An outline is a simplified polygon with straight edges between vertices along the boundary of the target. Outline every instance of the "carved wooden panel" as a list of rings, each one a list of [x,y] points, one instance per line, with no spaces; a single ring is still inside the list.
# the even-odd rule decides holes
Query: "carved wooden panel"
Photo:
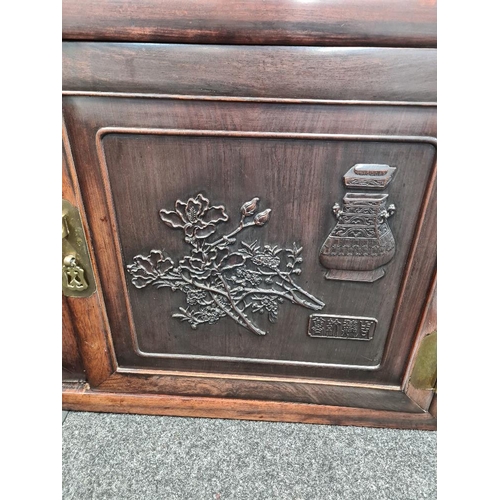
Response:
[[[192,248],[176,263],[164,251],[152,249],[149,255],[137,255],[127,269],[132,276],[132,284],[139,289],[150,286],[178,291],[185,294],[185,305],[171,316],[191,326],[194,330],[205,324],[213,325],[224,318],[230,318],[238,325],[257,335],[266,335],[267,331],[257,326],[251,317],[252,313],[266,314],[271,323],[276,323],[280,304],[286,301],[313,310],[321,310],[325,304],[299,286],[294,275],[301,274],[302,248],[293,243],[291,248],[261,244],[256,240],[250,243],[238,241],[237,234],[246,229],[264,226],[269,220],[271,208],[257,213],[259,198],[255,197],[241,206],[238,221],[232,229],[226,230],[226,234],[217,225],[228,221],[229,217],[224,206],[211,206],[209,201],[201,193],[185,202],[177,200],[173,211],[161,209],[159,213],[161,219],[172,229],[183,229],[184,241]]]
[[[333,104],[157,99],[67,96],[63,105],[90,223],[118,367],[129,369],[152,369],[323,377],[364,382],[398,383],[415,327],[411,315],[397,316],[405,303],[411,267],[432,180],[436,149],[432,133],[432,109],[424,107],[356,106]],[[331,206],[347,197],[344,176],[355,164],[388,165],[398,169],[388,187],[389,203],[397,206],[397,214],[388,221],[397,248],[382,278],[372,282],[328,280],[319,253],[335,222]],[[313,332],[314,318],[343,318],[339,333],[328,330]],[[394,134],[383,133],[385,119],[395,112],[402,123]],[[422,278],[430,280],[433,269],[432,259],[422,270]],[[401,350],[401,358],[383,359],[388,349]],[[386,196],[374,190],[369,196]]]

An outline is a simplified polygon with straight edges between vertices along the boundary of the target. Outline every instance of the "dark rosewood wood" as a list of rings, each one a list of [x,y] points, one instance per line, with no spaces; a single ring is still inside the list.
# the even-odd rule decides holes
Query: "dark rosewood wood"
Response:
[[[436,0],[317,0],[313,2],[302,2],[291,0],[269,0],[265,1],[245,0],[143,0],[139,2],[132,0],[63,0],[63,39],[156,42],[285,45],[346,45],[416,47],[436,47]]]
[[[63,380],[83,380],[85,377],[81,357],[79,351],[78,346],[69,308],[67,302],[67,297],[63,296],[62,299],[62,363],[63,373],[62,371]]]
[[[64,299],[64,335],[69,363],[85,371],[86,381],[62,384],[64,409],[389,427],[436,429],[436,397],[413,390],[407,381],[420,339],[433,320],[436,259],[436,111],[436,52],[435,47],[435,3],[423,1],[320,2],[322,7],[283,0],[260,3],[228,0],[223,11],[218,1],[163,3],[151,0],[138,4],[123,0],[80,3],[64,0],[64,38],[99,42],[63,42],[63,109],[64,121],[63,196],[80,208],[87,233],[98,291],[87,299]],[[377,330],[370,341],[307,337],[308,310],[283,306],[268,335],[259,337],[225,318],[215,325],[202,325],[197,333],[171,316],[184,299],[168,290],[135,289],[125,269],[135,256],[160,247],[178,260],[186,254],[185,242],[159,219],[159,209],[172,210],[175,200],[197,195],[201,191],[214,205],[225,205],[233,226],[242,203],[257,195],[273,215],[265,228],[249,229],[248,238],[288,247],[298,238],[304,246],[301,285],[327,304],[321,313],[363,317],[377,315]],[[389,223],[396,242],[396,254],[386,266],[386,276],[371,284],[327,281],[319,259],[320,247],[334,224],[331,208],[346,192],[342,176],[356,163],[387,164],[398,168],[388,193],[398,210]],[[178,44],[111,43],[103,41],[174,41]],[[296,46],[249,46],[258,43]],[[280,6],[280,16],[270,8]],[[318,45],[351,45],[344,48]]]
[[[89,390],[84,387],[72,387],[68,385],[63,389],[63,409],[68,410],[177,416],[272,421],[361,426],[429,430],[436,430],[436,421],[430,413],[412,413],[309,404],[235,399],[231,398],[213,398],[139,394],[132,394],[125,392],[109,392],[101,393]]]
[[[434,170],[429,183],[424,204],[426,213],[421,212],[417,232],[409,259],[412,264],[412,271],[407,274],[402,285],[409,293],[401,294],[392,321],[395,326],[403,317],[407,325],[418,325],[422,313],[423,305],[427,297],[430,284],[435,274],[437,255],[436,241],[437,229],[437,201],[436,170]],[[412,328],[413,336],[403,336],[400,343],[392,341],[391,335],[395,334],[395,329],[391,330],[383,362],[390,360],[389,364],[403,368],[407,362],[408,354],[414,344],[416,329]],[[404,373],[400,379],[400,384],[404,377]]]
[[[421,413],[422,409],[397,387],[388,385],[336,383],[332,381],[319,379],[308,379],[304,377],[290,378],[274,376],[264,377],[260,376],[221,374],[170,372],[158,370],[134,369],[136,370],[121,369],[98,387],[98,391],[111,392],[119,392],[125,388],[127,392],[138,394],[153,393],[174,394],[188,396],[224,397],[243,399],[258,399],[264,401],[272,400],[332,405],[407,412]]]
[[[63,297],[63,323],[62,327],[63,343],[63,379],[74,378],[69,371],[67,365],[74,366],[77,371],[76,376],[84,377],[95,386],[108,378],[114,372],[114,357],[108,346],[108,333],[106,329],[105,309],[97,292],[87,298]],[[87,240],[94,269],[95,271],[95,260],[93,256],[91,241],[74,166],[70,145],[68,141],[66,129],[63,123],[63,142],[62,197],[78,207],[85,226]],[[78,356],[74,349],[78,348]]]
[[[125,312],[130,310],[123,293],[126,282],[120,257],[122,244],[117,237],[119,229],[115,220],[112,195],[100,168],[107,168],[99,157],[100,142],[104,133],[109,134],[112,141],[121,136],[109,129],[103,131],[95,141],[98,128],[108,125],[108,117],[113,117],[113,123],[123,126],[129,126],[138,122],[149,126],[167,128],[171,127],[202,128],[209,126],[218,129],[230,128],[234,130],[253,126],[257,129],[279,131],[297,129],[313,133],[347,131],[363,131],[367,128],[373,132],[386,126],[383,121],[389,115],[398,116],[398,121],[393,123],[393,132],[398,133],[400,127],[409,131],[416,123],[420,128],[411,129],[413,134],[432,134],[434,129],[434,109],[425,107],[410,108],[394,106],[339,106],[333,105],[285,104],[207,101],[192,101],[161,99],[139,99],[80,97],[65,97],[65,113],[75,154],[76,165],[85,199],[92,200],[88,213],[104,287],[107,291],[106,298],[116,349],[124,366],[157,368],[186,369],[186,361],[166,360],[153,356],[134,356],[130,341],[130,324]],[[394,326],[395,335],[389,347],[395,353],[378,371],[345,370],[315,368],[314,376],[335,377],[341,380],[355,380],[367,383],[399,383],[415,330],[414,321],[418,321],[420,309],[414,307],[416,303],[423,303],[428,284],[421,287],[422,281],[431,279],[433,266],[432,245],[428,245],[429,250],[424,259],[415,261],[423,265],[415,274],[412,270],[403,284],[418,276],[418,281],[413,284],[412,301],[403,301],[403,306],[408,308],[406,313],[399,316],[399,321]],[[146,136],[133,138],[141,131],[134,129],[130,137],[139,142],[134,149],[139,155],[149,151],[147,159],[129,160],[129,153],[119,162],[120,168],[112,167],[118,176],[119,182],[134,178],[134,164],[149,164],[148,172],[153,172],[163,164],[156,159],[169,157],[168,153],[153,149],[168,143],[160,135],[157,139],[151,138],[146,128],[143,132]],[[158,201],[154,201],[156,187],[143,191],[134,180],[132,189],[140,196],[130,193],[124,200],[141,200],[142,206],[153,201],[151,208],[141,216],[141,226],[146,231],[145,238],[152,238],[156,230],[161,232],[151,240],[150,245],[165,238],[167,229],[154,215],[163,204],[155,208],[157,203],[163,203],[164,192],[159,193]],[[315,268],[319,273],[318,280],[324,286],[323,272],[317,262],[321,242],[330,226],[328,201],[324,208],[325,216],[321,218],[323,227],[319,233],[315,225],[309,227],[307,236],[301,238],[313,245],[308,258],[311,263],[311,273]],[[240,363],[234,367],[239,373],[244,372],[262,374],[304,374],[303,368],[296,368],[291,372],[289,367],[276,364],[271,367],[262,365],[254,366]],[[424,168],[432,167],[432,141],[417,148],[423,148],[414,160]],[[379,282],[381,296],[387,297],[387,287],[393,287],[395,282],[388,276]],[[151,317],[151,321],[161,321],[162,314],[169,318],[168,307],[159,307]],[[153,352],[165,341],[155,334],[149,337]],[[190,369],[198,371],[208,369],[207,362],[193,361]],[[413,259],[406,261],[405,250],[399,255],[400,264],[413,265]],[[311,147],[310,153],[314,155],[315,148],[320,147],[320,143],[313,141],[301,147]],[[128,221],[125,227],[129,228],[136,216],[134,211],[124,217]],[[403,146],[388,142],[386,151],[394,151]],[[186,163],[180,158],[187,169],[199,165],[199,160]],[[158,187],[163,183],[161,174],[159,170],[154,184]],[[204,138],[195,137],[188,139],[193,147]],[[187,342],[194,334],[185,332],[180,338]],[[400,235],[411,239],[412,233],[407,230]],[[360,284],[357,293],[369,293]],[[199,144],[213,144],[216,139],[208,137],[209,141]],[[315,116],[314,123],[308,123],[307,116]],[[432,241],[432,232],[428,232],[426,242]],[[313,221],[317,219],[316,210],[310,214]],[[354,149],[356,155],[363,155],[363,150]],[[414,196],[417,183],[413,185],[413,192],[407,196]],[[418,182],[422,189],[425,175]],[[256,340],[245,338],[245,345]],[[351,113],[361,121],[349,119]],[[431,157],[423,151],[430,147]],[[144,302],[139,311],[148,306],[148,302]],[[388,311],[385,321],[389,320],[392,312]],[[345,349],[354,349],[354,346],[345,344]],[[129,189],[124,190],[120,187],[118,192],[127,193]],[[300,337],[299,329],[294,328],[296,335]],[[250,146],[255,139],[249,136]],[[348,164],[342,174],[353,165]],[[353,355],[361,346],[356,345]],[[340,175],[339,186],[341,190],[342,179]],[[148,323],[147,316],[139,312]],[[221,364],[219,370],[227,371]],[[414,216],[418,216],[418,204]],[[232,190],[222,186],[228,193]],[[162,331],[161,327],[156,327],[157,332]],[[409,121],[401,120],[406,115]],[[280,352],[280,347],[275,347],[275,351]],[[125,135],[125,142],[131,140]],[[306,333],[306,324],[304,324],[304,336]],[[265,146],[267,142],[257,142]],[[345,143],[345,148],[353,146]],[[175,329],[183,329],[175,324]],[[304,223],[303,228],[307,229],[308,225]],[[141,144],[148,146],[143,150]],[[173,244],[174,240],[170,239],[169,244]]]
[[[85,43],[63,42],[63,90],[150,93],[311,99],[399,101],[436,101],[436,49],[348,48],[291,47],[170,45],[149,45],[122,43]]]
[[[83,380],[85,377],[84,370],[77,340],[77,334],[74,328],[68,298],[62,295],[62,374],[63,380]],[[63,143],[62,158],[62,196],[73,203],[75,202],[75,192],[73,183],[68,168],[68,163]]]

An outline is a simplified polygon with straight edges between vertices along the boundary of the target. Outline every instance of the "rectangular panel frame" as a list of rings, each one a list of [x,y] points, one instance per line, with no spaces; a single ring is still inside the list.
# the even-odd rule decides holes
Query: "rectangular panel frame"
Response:
[[[96,142],[101,173],[105,186],[107,209],[114,228],[118,226],[102,139],[109,134],[138,134],[166,136],[259,138],[282,139],[349,141],[363,141],[405,143],[418,143],[429,144],[436,147],[436,139],[431,137],[375,135],[293,133],[254,131],[206,130],[172,129],[121,127],[100,127],[96,134]],[[123,295],[128,318],[128,326],[131,332],[134,353],[140,358],[179,359],[218,361],[230,363],[268,364],[286,366],[312,366],[320,368],[330,368],[368,370],[378,370],[383,362],[387,362],[387,357],[384,353],[383,361],[373,366],[310,362],[223,356],[146,352],[139,347],[138,339],[129,298],[126,291]],[[120,275],[121,281],[121,288],[114,291],[113,296],[127,288],[123,261],[110,272],[106,269],[107,280],[111,279],[112,274]],[[121,261],[121,243],[116,229],[113,233],[116,254],[114,259],[107,259],[108,265]],[[403,274],[401,286],[396,303],[401,302],[408,275],[412,270],[408,265]],[[391,338],[396,327],[394,318],[399,314],[396,306],[388,335]],[[420,211],[425,211],[425,196]],[[399,331],[407,328],[399,326]],[[430,180],[434,175],[431,169]]]

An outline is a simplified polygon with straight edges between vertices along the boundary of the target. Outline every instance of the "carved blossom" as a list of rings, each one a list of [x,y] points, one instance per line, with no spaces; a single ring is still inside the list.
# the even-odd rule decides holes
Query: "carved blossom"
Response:
[[[164,256],[162,252],[158,250],[152,250],[147,257],[141,255],[135,256],[133,264],[128,265],[127,268],[128,272],[132,275],[132,283],[138,288],[143,288],[154,281],[168,273],[174,266],[173,260],[169,256]]]
[[[223,206],[209,206],[209,200],[199,193],[195,198],[189,198],[187,202],[176,200],[175,211],[160,210],[160,216],[163,222],[173,228],[182,228],[188,238],[204,239],[213,234],[216,230],[215,224],[228,220],[228,217]]]

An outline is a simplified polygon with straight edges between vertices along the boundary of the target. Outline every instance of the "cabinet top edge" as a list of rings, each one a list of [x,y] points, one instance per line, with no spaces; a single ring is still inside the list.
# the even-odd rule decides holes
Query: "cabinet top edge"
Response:
[[[437,17],[436,0],[270,0],[264,1],[244,0],[145,0],[138,2],[131,0],[62,0],[62,40],[219,44],[252,45],[357,46],[402,47],[424,47],[435,48],[437,44]]]

